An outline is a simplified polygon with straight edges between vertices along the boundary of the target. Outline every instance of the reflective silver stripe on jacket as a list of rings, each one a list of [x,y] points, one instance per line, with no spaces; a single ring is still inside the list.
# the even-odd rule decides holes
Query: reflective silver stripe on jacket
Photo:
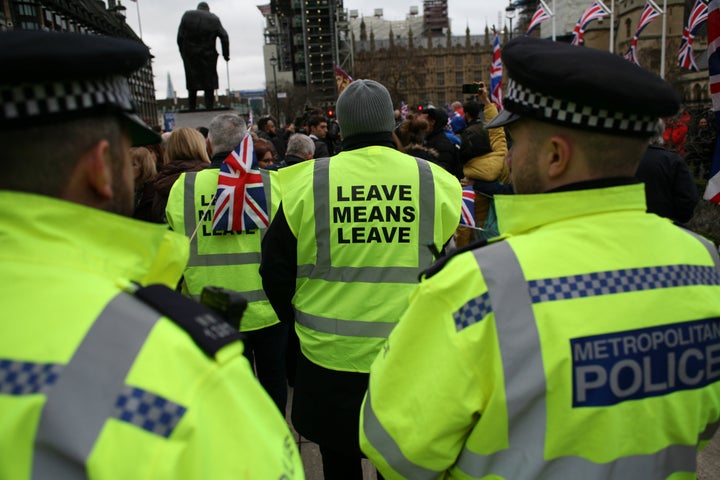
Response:
[[[641,478],[665,478],[676,471],[695,471],[695,459],[696,451],[694,446],[670,446],[653,454],[628,456],[606,464],[600,464],[575,456],[569,456],[551,460],[544,459],[547,422],[546,395],[537,393],[546,391],[540,339],[532,307],[532,299],[518,259],[507,241],[475,250],[474,255],[486,281],[496,325],[504,373],[508,414],[509,448],[491,455],[476,454],[465,447],[455,465],[468,476],[477,477],[493,474],[509,479],[536,478],[580,478],[587,480],[608,478],[634,480]]]
[[[316,316],[296,310],[296,322],[315,331],[343,336],[387,338],[396,324],[395,322],[370,322],[354,320],[343,320]]]
[[[113,416],[119,398],[126,389],[125,379],[148,335],[160,317],[158,313],[130,295],[122,293],[110,302],[94,323],[55,383],[48,393],[36,434],[32,473],[33,479],[70,479],[86,478],[85,463],[107,419]]]
[[[261,260],[261,256],[260,252],[237,253],[213,253],[199,254],[198,239],[201,234],[199,230],[192,239],[190,243],[190,254],[187,267],[194,267],[259,264]],[[197,216],[199,213],[195,211],[195,181],[198,172],[185,172],[184,191],[184,216],[185,234],[188,238],[192,237],[198,224]],[[211,221],[213,213],[211,207],[207,212],[207,219]]]
[[[688,233],[694,237],[703,244],[708,251],[710,255],[713,260],[716,269],[720,271],[720,256],[718,251],[718,247],[712,242],[699,234],[688,229],[683,229]]]
[[[391,436],[385,429],[377,417],[372,407],[372,397],[370,387],[368,387],[363,410],[363,423],[361,426],[367,439],[377,451],[381,453],[386,462],[396,471],[401,474],[404,478],[416,480],[435,479],[439,477],[442,472],[430,470],[420,466],[409,460],[403,453],[398,445]]]

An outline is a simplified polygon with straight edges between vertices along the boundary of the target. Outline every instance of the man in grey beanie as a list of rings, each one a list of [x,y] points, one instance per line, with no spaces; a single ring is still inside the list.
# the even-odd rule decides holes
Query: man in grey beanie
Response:
[[[359,409],[367,386],[369,368],[404,309],[420,272],[431,265],[433,258],[428,245],[441,248],[457,228],[461,207],[461,188],[458,180],[438,166],[397,151],[393,140],[394,112],[391,98],[386,88],[373,80],[356,80],[347,86],[336,102],[336,112],[342,138],[342,152],[328,159],[311,160],[277,171],[283,200],[263,240],[260,272],[266,294],[281,321],[294,324],[300,343],[291,420],[297,431],[320,446],[325,479],[362,479],[361,454],[358,442]]]

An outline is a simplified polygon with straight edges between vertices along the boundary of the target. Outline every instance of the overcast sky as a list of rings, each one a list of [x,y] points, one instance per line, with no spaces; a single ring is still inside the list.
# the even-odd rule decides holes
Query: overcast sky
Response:
[[[157,98],[166,98],[168,72],[179,97],[186,97],[184,72],[176,41],[177,29],[184,11],[196,8],[199,0],[139,0],[135,1],[121,0],[126,9],[127,24],[140,35],[155,57],[153,67]],[[263,58],[263,32],[265,21],[256,5],[270,2],[261,0],[207,0],[211,11],[218,16],[229,35],[230,47],[230,59],[229,66],[230,88],[234,90],[265,89]],[[472,35],[483,34],[486,25],[498,24],[498,15],[503,13],[508,0],[448,0],[448,8],[453,35],[463,35],[468,24]],[[344,8],[358,10],[361,15],[372,16],[375,8],[383,8],[384,18],[390,20],[404,20],[411,6],[418,6],[422,13],[422,0],[345,0]],[[218,62],[219,89],[223,92],[228,88],[228,77],[226,64],[220,56]]]

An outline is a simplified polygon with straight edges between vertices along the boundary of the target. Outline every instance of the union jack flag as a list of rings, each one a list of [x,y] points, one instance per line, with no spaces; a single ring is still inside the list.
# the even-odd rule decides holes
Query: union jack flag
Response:
[[[534,28],[535,28],[541,23],[551,18],[551,16],[543,4],[544,3],[539,3],[537,9],[533,15],[531,19],[530,23],[526,32],[526,35],[529,35]]]
[[[637,65],[640,65],[637,56],[637,47],[638,37],[639,36],[635,35],[632,40],[628,51],[624,54],[624,58],[629,61]]]
[[[218,178],[218,186],[212,225],[213,231],[248,231],[258,229],[267,228],[269,224],[269,219],[262,179],[254,151],[252,137],[247,133],[239,145],[226,157],[221,166]]]
[[[712,0],[709,5],[708,26],[708,64],[710,84],[710,90],[713,107],[716,129],[720,124],[720,0]],[[720,203],[720,149],[718,145],[720,142],[720,135],[717,142],[710,172],[710,178],[703,196],[704,199],[716,203]]]
[[[405,120],[408,110],[408,105],[403,101],[402,100],[400,109],[401,113],[401,116],[402,120]]]
[[[678,65],[682,68],[690,70],[697,71],[698,69],[694,56],[693,47],[694,38],[698,28],[703,23],[708,20],[708,9],[707,0],[696,0],[696,1],[690,13],[687,26],[683,30],[683,34],[678,53]]]
[[[493,60],[491,68],[490,91],[490,100],[496,105],[498,109],[502,109],[502,84],[503,68],[501,56],[501,51],[498,33],[495,32],[493,43]]]
[[[475,208],[475,193],[472,186],[464,186],[462,192],[462,203],[461,216],[459,225],[472,228],[476,227]]]
[[[576,24],[573,30],[573,37],[571,43],[573,45],[582,46],[584,42],[584,32],[590,22],[594,20],[602,18],[610,13],[598,2],[594,2],[582,15]]]
[[[661,14],[651,2],[646,2],[645,6],[641,15],[639,23],[637,27],[628,51],[623,57],[637,65],[640,65],[637,56],[637,44],[640,34],[645,27]]]

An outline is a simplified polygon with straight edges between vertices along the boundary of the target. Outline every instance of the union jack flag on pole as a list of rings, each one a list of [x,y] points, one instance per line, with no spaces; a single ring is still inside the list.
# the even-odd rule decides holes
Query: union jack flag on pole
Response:
[[[528,35],[541,23],[551,18],[551,14],[547,11],[543,2],[540,2],[535,12],[532,17],[526,33]]]
[[[720,0],[712,0],[709,5],[708,28],[708,51],[709,76],[710,90],[715,120],[715,128],[720,131]],[[716,145],[714,156],[710,172],[710,178],[703,196],[704,199],[716,203],[720,203],[720,136],[718,136],[718,142]]]
[[[571,43],[573,45],[582,46],[584,42],[584,33],[589,23],[596,19],[600,19],[609,14],[609,13],[601,2],[596,1],[584,12],[576,24],[573,30],[573,37]]]
[[[495,32],[493,43],[493,61],[491,67],[490,92],[490,99],[497,107],[500,111],[502,108],[502,84],[503,68],[501,56],[501,51],[498,33]]]
[[[218,178],[218,183],[212,229],[216,231],[248,231],[267,228],[269,224],[269,219],[262,179],[250,134],[247,132],[240,144],[226,157],[221,166]]]
[[[475,207],[475,193],[472,186],[464,186],[462,192],[462,203],[461,216],[459,224],[461,226],[473,228],[476,228]]]
[[[700,25],[708,20],[708,7],[707,0],[696,0],[696,1],[690,13],[687,26],[683,29],[683,33],[678,53],[678,65],[682,68],[694,71],[699,70],[694,58],[693,45],[695,35]]]
[[[640,18],[640,20],[627,53],[623,57],[637,65],[640,65],[637,56],[637,44],[640,34],[644,28],[656,18],[661,15],[661,12],[654,3],[648,0],[646,3]]]

